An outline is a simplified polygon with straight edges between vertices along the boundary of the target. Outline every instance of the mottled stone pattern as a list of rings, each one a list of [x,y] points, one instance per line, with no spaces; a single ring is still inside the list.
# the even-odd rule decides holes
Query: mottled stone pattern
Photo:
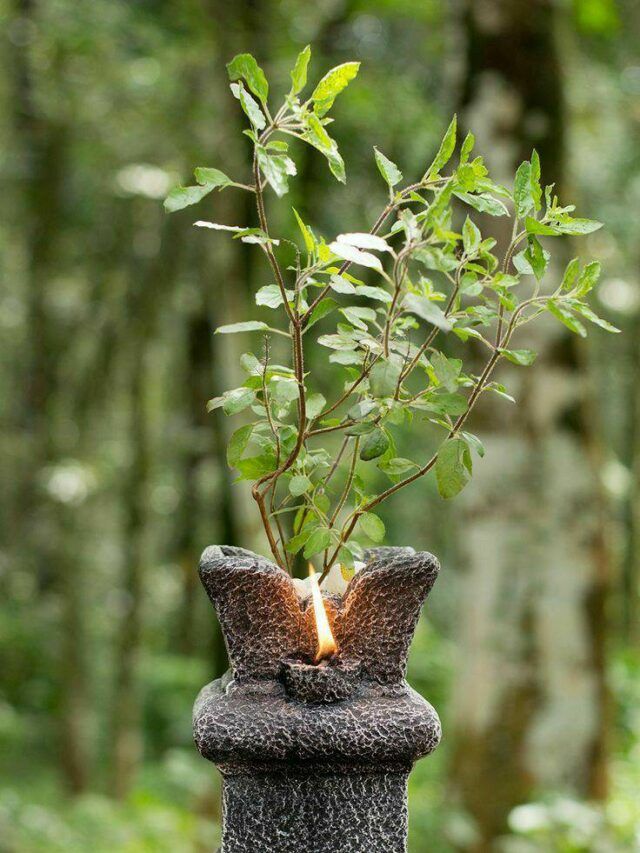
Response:
[[[222,850],[226,853],[362,853],[368,852],[403,853],[406,849],[407,821],[406,785],[408,770],[370,773],[355,771],[345,774],[313,774],[285,771],[279,774],[240,774],[225,778],[223,805],[224,834]]]
[[[331,661],[322,663],[318,666],[301,661],[285,660],[282,667],[282,679],[288,695],[305,703],[331,704],[349,697],[356,692],[361,682],[362,663],[358,660],[342,660],[335,658]]]
[[[240,548],[212,546],[206,549],[200,561],[200,578],[218,614],[235,679],[241,681],[253,678],[274,678],[278,676],[282,658],[297,654],[305,627],[299,601],[289,576],[281,569],[264,558]]]
[[[411,548],[380,548],[367,552],[368,564],[356,574],[349,586],[335,621],[336,640],[343,656],[361,659],[368,676],[384,685],[398,683],[405,677],[409,647],[422,606],[436,579],[440,565],[434,556],[426,552],[415,553]]]
[[[287,573],[263,558],[240,549],[214,547],[205,550],[200,567],[202,581],[218,613],[230,655],[231,671],[202,690],[194,707],[194,735],[199,752],[220,767],[224,781],[223,853],[405,853],[407,828],[406,780],[414,761],[435,749],[441,737],[440,720],[431,706],[404,681],[408,649],[423,601],[435,581],[439,565],[432,555],[407,549],[375,549],[367,554],[367,565],[354,576],[342,599],[325,599],[339,649],[338,655],[315,666],[312,661],[316,639],[308,601],[300,601]]]

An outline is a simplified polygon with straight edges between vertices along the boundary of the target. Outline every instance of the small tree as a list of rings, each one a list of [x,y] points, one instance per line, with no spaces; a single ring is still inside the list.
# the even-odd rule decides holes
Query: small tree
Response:
[[[542,189],[540,162],[536,152],[517,169],[512,190],[492,181],[481,156],[473,156],[474,136],[469,132],[461,144],[457,166],[445,174],[456,148],[457,124],[454,116],[433,161],[420,179],[403,187],[403,173],[380,150],[374,149],[375,161],[388,190],[388,200],[368,233],[343,233],[328,243],[292,209],[300,234],[300,246],[274,238],[269,229],[265,194],[268,188],[282,198],[297,167],[289,152],[288,136],[310,145],[324,155],[335,178],[345,183],[345,165],[327,129],[334,100],[358,73],[359,62],[347,62],[326,73],[306,100],[302,99],[311,51],[305,47],[291,72],[292,87],[275,114],[268,107],[269,84],[253,56],[241,53],[227,65],[232,91],[251,124],[244,132],[254,145],[252,180],[240,184],[216,168],[196,168],[196,185],[173,189],[164,204],[172,212],[198,202],[215,189],[234,187],[255,194],[258,228],[197,221],[199,227],[232,232],[235,238],[258,245],[269,263],[275,282],[259,289],[254,300],[278,313],[272,323],[250,320],[217,328],[217,334],[259,331],[265,340],[261,356],[246,352],[240,360],[248,379],[241,385],[208,402],[209,411],[221,407],[228,416],[249,410],[254,417],[232,433],[227,452],[228,464],[239,471],[238,480],[253,480],[252,490],[274,558],[285,569],[291,570],[293,556],[301,550],[306,559],[322,555],[322,580],[336,562],[347,574],[363,551],[359,538],[379,544],[385,536],[385,526],[374,510],[388,498],[434,469],[440,495],[448,500],[460,492],[472,476],[472,453],[485,454],[480,439],[464,428],[470,414],[482,394],[512,399],[493,375],[502,358],[527,368],[536,360],[533,350],[512,348],[519,328],[547,312],[579,336],[586,335],[583,319],[612,331],[619,331],[593,312],[584,299],[600,278],[597,260],[582,266],[576,258],[569,262],[560,283],[544,284],[550,258],[545,238],[586,235],[600,228],[602,223],[573,216],[574,205],[561,206],[551,184]],[[305,370],[305,351],[318,323],[331,315],[338,320],[335,330],[314,338],[336,368],[337,395],[330,401],[313,389],[314,377]],[[417,418],[439,436],[438,450],[428,459],[398,457],[393,428]],[[513,220],[512,239],[499,255],[495,238],[484,236],[464,209]],[[462,358],[443,353],[441,341],[454,338],[456,355],[469,343],[487,354],[480,372],[466,369]],[[389,478],[389,486],[377,494],[368,493],[360,466],[375,465]],[[271,337],[285,340],[290,348],[290,364],[273,363]],[[322,445],[323,436],[337,432],[343,440],[334,458]],[[366,283],[351,272],[355,266],[366,272]]]

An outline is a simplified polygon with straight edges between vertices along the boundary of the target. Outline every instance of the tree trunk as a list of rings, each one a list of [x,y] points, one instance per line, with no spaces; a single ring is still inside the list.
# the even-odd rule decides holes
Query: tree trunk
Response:
[[[26,560],[42,587],[51,587],[61,600],[61,614],[59,660],[60,706],[59,754],[61,768],[67,787],[76,794],[86,789],[89,779],[87,668],[85,658],[85,628],[82,586],[83,572],[73,545],[74,533],[71,512],[56,495],[43,496],[42,474],[58,462],[65,451],[60,445],[57,427],[58,358],[60,347],[54,319],[49,315],[47,303],[50,280],[55,270],[57,241],[64,215],[62,200],[67,158],[67,127],[45,115],[36,102],[34,73],[28,46],[14,46],[11,66],[13,74],[14,131],[22,160],[21,196],[24,208],[24,270],[27,314],[25,347],[27,354],[22,382],[22,405],[16,407],[16,426],[26,447],[21,470],[11,481],[17,484],[11,520],[12,538],[22,550],[17,560]],[[14,17],[37,28],[37,8],[31,0],[15,0]],[[62,51],[56,47],[51,58],[51,73],[58,73],[63,60]]]
[[[584,416],[583,385],[573,346],[559,325],[540,322],[525,344],[540,352],[537,374],[503,370],[503,376],[518,400],[518,414],[497,407],[492,418],[480,408],[476,424],[487,444],[487,457],[480,462],[465,504],[463,574],[461,578],[460,665],[454,700],[455,747],[452,769],[453,787],[475,825],[476,841],[463,847],[482,853],[492,850],[496,838],[506,831],[510,809],[530,799],[538,789],[567,789],[586,796],[604,796],[604,605],[608,580],[608,560],[602,537],[602,523],[592,462],[592,425]],[[498,181],[511,183],[516,166],[536,148],[541,155],[544,183],[556,182],[560,193],[563,167],[562,86],[556,42],[554,3],[489,0],[467,5],[468,80],[462,117],[478,136],[478,146]]]
[[[143,751],[143,740],[140,728],[140,690],[138,680],[138,669],[142,632],[142,614],[145,568],[148,559],[145,538],[147,515],[146,502],[149,472],[149,439],[145,397],[145,369],[146,343],[142,334],[137,334],[130,357],[130,417],[129,426],[131,461],[125,482],[124,497],[125,527],[124,560],[125,569],[122,585],[123,604],[116,646],[117,651],[114,708],[115,729],[111,748],[113,753],[113,794],[119,798],[125,797],[131,787]]]
[[[122,350],[123,366],[127,376],[129,407],[129,435],[131,460],[123,484],[122,496],[124,516],[123,546],[122,611],[116,637],[116,668],[113,703],[112,732],[112,790],[115,797],[124,798],[132,786],[143,749],[143,738],[141,730],[141,701],[138,669],[143,629],[144,581],[150,558],[146,543],[148,516],[147,496],[151,466],[150,427],[146,401],[147,388],[146,361],[159,307],[175,285],[181,246],[175,220],[165,219],[158,253],[141,269],[137,259],[132,259],[129,292],[126,308],[129,321],[124,327],[125,345]]]

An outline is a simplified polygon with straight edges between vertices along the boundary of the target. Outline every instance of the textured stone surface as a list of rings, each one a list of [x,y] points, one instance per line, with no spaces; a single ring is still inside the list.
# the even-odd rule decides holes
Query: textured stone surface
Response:
[[[354,771],[346,775],[307,773],[287,771],[280,774],[241,774],[225,778],[223,801],[224,834],[222,850],[226,853],[360,853],[367,851],[390,853],[404,853],[406,846],[407,809],[406,798],[406,782],[408,775],[407,770],[372,773]]]
[[[362,667],[360,660],[343,661],[335,657],[330,661],[326,661],[318,665],[296,660],[284,660],[282,667],[282,679],[288,696],[306,703],[330,704],[350,697],[360,687]]]
[[[194,739],[202,755],[217,764],[223,775],[224,808],[223,853],[285,853],[292,850],[308,853],[403,853],[406,849],[407,818],[406,781],[414,761],[434,750],[442,733],[437,714],[404,680],[408,650],[421,607],[436,578],[439,564],[432,555],[407,549],[375,549],[367,553],[367,565],[353,578],[342,599],[324,599],[339,651],[331,660],[312,665],[317,637],[309,600],[299,601],[289,575],[265,559],[241,549],[213,547],[205,550],[200,567],[201,579],[219,615],[231,662],[231,671],[202,690],[194,707]]]

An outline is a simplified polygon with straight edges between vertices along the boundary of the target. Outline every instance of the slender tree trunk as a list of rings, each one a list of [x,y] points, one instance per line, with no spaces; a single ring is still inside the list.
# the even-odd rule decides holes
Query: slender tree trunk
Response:
[[[130,464],[124,481],[122,498],[124,515],[123,557],[124,571],[121,586],[123,606],[116,638],[116,668],[113,703],[112,774],[111,785],[114,796],[124,798],[132,787],[143,750],[143,735],[141,729],[141,687],[139,681],[139,660],[142,642],[144,595],[146,570],[151,560],[146,541],[148,522],[148,493],[151,463],[151,433],[146,401],[147,387],[146,362],[159,308],[175,285],[181,246],[174,220],[166,219],[161,230],[161,240],[159,252],[145,267],[132,262],[127,315],[129,319],[124,331],[129,346],[123,346],[123,363],[128,376]]]
[[[456,745],[452,768],[454,790],[476,826],[476,841],[466,847],[480,853],[494,849],[495,838],[506,831],[509,811],[542,789],[572,789],[580,795],[602,796],[606,786],[604,775],[604,608],[608,579],[608,558],[602,537],[602,519],[592,464],[593,426],[584,415],[583,387],[573,345],[559,326],[544,322],[525,344],[540,352],[538,374],[510,371],[503,374],[518,400],[517,415],[501,410],[502,422],[487,419],[478,427],[488,447],[466,498],[464,553],[465,573],[461,579],[460,668],[454,701]],[[544,183],[556,182],[560,193],[563,167],[563,98],[555,29],[556,10],[550,0],[491,0],[482,4],[468,3],[466,15],[469,65],[463,117],[476,131],[478,146],[499,181],[511,182],[517,164],[536,148],[541,155]]]
[[[625,527],[627,532],[622,565],[622,572],[619,596],[623,639],[640,648],[640,391],[636,381],[629,390],[630,403],[627,463],[630,471],[630,485],[626,508]],[[631,378],[640,375],[640,323],[637,319],[622,330],[629,333],[631,353],[629,371]]]
[[[142,755],[143,741],[140,725],[140,687],[138,681],[138,670],[142,633],[142,613],[145,569],[148,557],[145,542],[147,515],[147,493],[149,473],[149,432],[145,401],[145,363],[146,349],[144,336],[139,333],[134,340],[130,358],[130,414],[129,429],[131,461],[123,495],[124,511],[126,515],[124,554],[125,573],[122,584],[123,594],[122,614],[117,642],[117,663],[114,706],[115,730],[111,747],[113,751],[113,794],[122,799],[129,791]]]
[[[44,115],[35,96],[36,81],[28,47],[15,46],[12,60],[13,80],[14,130],[22,161],[21,197],[24,203],[26,322],[27,336],[22,405],[18,407],[18,426],[28,448],[23,461],[24,468],[14,482],[23,484],[16,492],[11,523],[12,540],[18,543],[42,587],[54,586],[61,599],[59,670],[61,698],[59,744],[60,764],[67,787],[74,792],[81,792],[88,786],[89,774],[87,671],[85,657],[85,629],[82,587],[83,572],[73,545],[73,525],[69,510],[55,496],[43,497],[42,476],[45,470],[59,461],[60,451],[56,430],[59,344],[54,321],[47,308],[48,287],[55,268],[57,238],[64,220],[62,198],[66,175],[67,129],[63,124]],[[16,0],[13,7],[15,17],[38,28],[37,7],[31,0]],[[51,73],[57,73],[64,58],[57,48],[52,55]]]

